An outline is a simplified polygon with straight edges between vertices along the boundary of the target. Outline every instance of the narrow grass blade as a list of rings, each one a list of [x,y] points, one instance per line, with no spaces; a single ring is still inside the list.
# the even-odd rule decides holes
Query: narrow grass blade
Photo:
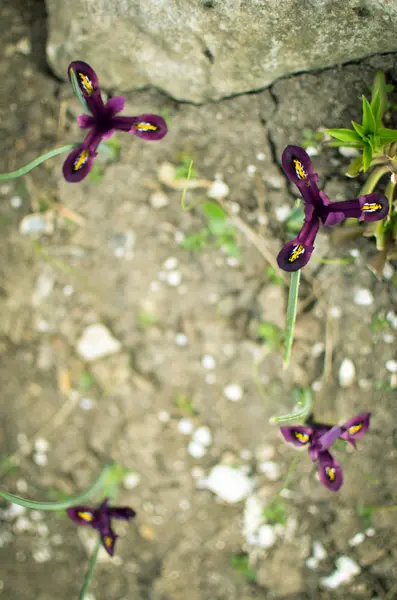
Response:
[[[189,205],[186,204],[186,195],[189,184],[189,183],[191,176],[193,164],[193,160],[191,160],[188,169],[185,185],[183,189],[181,199],[181,203],[182,209],[186,211],[190,210],[194,208],[195,204]]]
[[[64,500],[56,502],[41,502],[24,499],[2,490],[0,490],[0,497],[10,502],[30,509],[56,511],[66,509],[73,505],[82,503],[101,488],[112,469],[113,465],[107,463],[102,469],[99,475],[92,485],[85,491],[71,496]]]
[[[74,70],[70,69],[71,82],[73,87],[74,92],[85,112],[92,114],[83,96],[79,86],[78,83],[76,74]]]
[[[294,328],[296,319],[297,307],[300,279],[301,271],[299,270],[292,273],[290,283],[290,287],[288,300],[286,329],[285,340],[284,367],[287,368],[290,360],[294,332]]]
[[[24,175],[40,164],[48,159],[58,155],[62,153],[71,151],[80,144],[69,144],[64,146],[54,149],[38,157],[23,167],[15,171],[9,172],[11,173],[0,174],[0,181],[6,181],[4,180],[14,179]]]
[[[312,396],[310,388],[304,388],[298,391],[299,397],[298,401],[296,405],[298,408],[291,413],[279,416],[275,416],[270,419],[269,423],[285,423],[298,420],[304,422],[311,412],[312,410]]]
[[[269,508],[271,506],[276,502],[283,490],[287,488],[288,484],[289,484],[296,467],[298,461],[300,457],[299,455],[295,455],[290,464],[286,477],[282,486],[278,491],[274,497],[266,504],[265,509]]]
[[[88,587],[93,577],[96,564],[101,544],[101,540],[99,536],[97,541],[90,559],[89,567],[85,576],[82,588],[79,596],[79,600],[85,600]]]

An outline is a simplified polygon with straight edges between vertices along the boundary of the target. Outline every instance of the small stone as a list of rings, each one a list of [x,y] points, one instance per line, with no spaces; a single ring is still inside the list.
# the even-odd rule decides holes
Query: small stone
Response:
[[[40,452],[44,453],[48,452],[50,446],[48,441],[43,438],[37,438],[34,443],[34,444],[36,451],[40,453]]]
[[[325,349],[325,345],[321,342],[318,342],[312,346],[311,353],[313,357],[318,358],[323,353]]]
[[[64,295],[68,297],[72,295],[74,292],[74,288],[70,285],[66,285],[63,289],[63,291]]]
[[[21,207],[22,203],[22,199],[18,196],[14,196],[10,199],[10,203],[12,207],[17,209]]]
[[[276,534],[274,529],[275,528],[268,524],[263,524],[258,530],[258,545],[262,548],[270,548],[275,544],[276,540]]]
[[[258,152],[256,156],[257,160],[261,161],[265,160],[265,156],[266,157],[264,153],[262,152]]]
[[[23,479],[18,479],[16,483],[16,487],[18,491],[19,492],[23,494],[27,492],[28,488],[28,486],[27,482]]]
[[[226,198],[229,194],[230,190],[226,183],[220,180],[217,180],[212,183],[207,193],[207,196],[212,199],[219,200]]]
[[[359,574],[361,570],[358,564],[350,558],[346,556],[341,556],[336,560],[336,564],[337,568],[331,575],[320,580],[321,585],[329,589],[334,589],[338,587],[342,584],[350,582],[354,577]]]
[[[338,148],[339,153],[344,157],[347,158],[354,158],[358,156],[359,156],[359,152],[356,148],[348,147],[344,147],[342,146]]]
[[[180,285],[182,277],[181,278],[181,273],[175,270],[168,273],[167,272],[166,279],[168,284],[173,287],[176,287]]]
[[[397,371],[397,361],[395,360],[390,360],[386,362],[386,369],[391,373],[396,373]]]
[[[392,278],[394,274],[394,269],[392,265],[388,262],[386,262],[384,266],[383,273],[383,277],[387,280],[393,279]]]
[[[309,146],[305,148],[307,153],[310,157],[318,156],[319,154],[319,149],[313,146]]]
[[[202,358],[201,363],[204,369],[206,369],[210,370],[215,368],[216,364],[216,362],[213,356],[209,355],[204,355]]]
[[[395,336],[391,333],[385,332],[382,337],[384,342],[389,344],[394,343],[395,339]]]
[[[370,290],[361,288],[363,289],[358,289],[355,294],[354,299],[355,304],[359,305],[360,306],[369,306],[373,304],[374,300],[373,296]]]
[[[282,223],[286,220],[289,215],[291,211],[291,210],[290,206],[286,205],[281,205],[283,206],[278,206],[275,208],[275,212],[277,220]]]
[[[341,364],[338,377],[340,386],[344,388],[350,387],[354,383],[356,374],[354,363],[349,359],[344,359]]]
[[[169,199],[167,195],[163,192],[161,191],[155,191],[150,195],[149,199],[149,203],[155,210],[159,210],[169,205]]]
[[[347,252],[354,258],[358,258],[360,255],[360,250],[356,248],[352,248],[354,249],[351,249]]]
[[[50,550],[46,547],[41,547],[43,548],[38,547],[40,548],[35,548],[35,549],[32,554],[35,562],[42,563],[49,561],[52,557]]]
[[[49,235],[53,234],[54,230],[54,224],[52,216],[47,213],[41,213],[39,214],[30,214],[25,216],[21,221],[19,225],[19,232],[23,235],[28,235],[33,237],[42,235],[44,234]]]
[[[193,435],[193,441],[200,444],[204,446],[209,446],[212,442],[212,436],[211,432],[209,428],[205,426],[202,426],[195,430],[194,434]]]
[[[185,418],[184,418],[179,421],[178,426],[178,431],[184,435],[189,435],[192,433],[193,429],[193,424],[189,419]]]
[[[189,454],[194,458],[202,458],[206,453],[206,449],[203,445],[192,440],[192,441],[189,442],[188,447],[187,449]]]
[[[33,454],[33,459],[35,463],[39,466],[46,466],[48,463],[48,459],[46,454],[36,452],[38,453]]]
[[[158,418],[160,422],[166,423],[170,421],[170,413],[169,415],[168,411],[162,410],[158,412]]]
[[[139,484],[141,478],[139,474],[134,472],[129,472],[124,476],[123,481],[123,485],[125,489],[130,490],[136,488]]]
[[[255,174],[257,169],[255,165],[248,165],[247,168],[247,175],[251,177]]]
[[[359,532],[353,536],[349,541],[349,546],[353,547],[357,546],[362,543],[365,539],[365,534],[361,532]]]
[[[318,541],[314,541],[313,544],[313,555],[315,559],[319,561],[323,560],[327,557],[327,553],[322,543]]]
[[[276,463],[272,461],[265,461],[259,465],[259,471],[264,474],[265,474],[267,478],[271,481],[275,481],[279,479],[281,474],[279,465]]]
[[[329,313],[331,317],[335,319],[339,319],[341,317],[342,313],[341,308],[337,306],[334,306],[330,308]]]
[[[223,392],[225,397],[229,400],[235,402],[241,401],[241,400],[243,396],[243,390],[241,386],[233,383],[234,384],[228,384],[228,385],[224,387]]]
[[[183,333],[177,333],[175,337],[175,344],[179,346],[185,346],[188,344],[188,340],[187,336]]]
[[[247,475],[240,470],[226,465],[216,465],[211,471],[207,479],[201,481],[199,486],[211,491],[224,501],[231,504],[239,502],[248,496],[251,492],[253,488],[253,483]]]
[[[30,530],[31,528],[31,523],[26,517],[22,516],[16,519],[13,527],[13,531],[16,533],[23,533]]]
[[[77,352],[85,361],[93,361],[99,358],[119,352],[121,348],[120,342],[114,338],[108,329],[102,324],[99,323],[87,326],[77,343]]]
[[[375,534],[376,533],[374,528],[368,528],[365,532],[365,534],[369,537],[373,537]]]
[[[175,257],[170,257],[164,262],[163,267],[167,270],[171,270],[176,269],[176,268],[178,264],[178,259]]]
[[[81,409],[86,411],[91,410],[94,406],[95,403],[94,402],[91,398],[86,397],[82,397],[79,403],[79,405]]]

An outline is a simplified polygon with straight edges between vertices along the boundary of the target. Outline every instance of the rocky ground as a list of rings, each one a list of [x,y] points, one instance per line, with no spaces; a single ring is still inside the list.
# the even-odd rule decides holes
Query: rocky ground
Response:
[[[89,486],[103,463],[111,458],[128,469],[117,499],[138,511],[136,521],[123,529],[114,560],[102,558],[87,599],[137,600],[362,599],[390,600],[397,596],[396,549],[397,529],[392,511],[377,510],[363,518],[358,507],[394,505],[395,500],[396,434],[392,408],[395,395],[396,278],[391,264],[379,282],[365,266],[376,251],[372,239],[362,237],[334,246],[325,229],[319,234],[316,253],[303,274],[300,306],[291,366],[284,372],[278,329],[284,327],[287,288],[270,267],[287,234],[283,220],[294,205],[295,196],[280,168],[280,154],[288,143],[300,143],[319,128],[348,126],[350,118],[359,119],[360,95],[367,92],[378,67],[397,80],[397,65],[392,55],[369,58],[362,63],[284,79],[267,90],[203,105],[178,104],[154,89],[128,94],[125,115],[156,111],[167,116],[170,132],[161,142],[150,144],[121,133],[119,155],[81,184],[67,184],[62,177],[62,156],[47,162],[24,177],[0,184],[1,267],[0,310],[2,486],[26,497],[46,500],[56,490],[69,494]],[[81,111],[68,83],[57,81],[45,63],[45,11],[41,1],[2,0],[1,15],[0,173],[14,169],[52,147],[83,139],[75,118]],[[55,515],[2,506],[0,596],[9,600],[40,600],[77,598],[87,563],[87,536],[79,537],[73,522]],[[358,453],[340,454],[346,481],[337,495],[320,486],[307,456],[302,454],[287,488],[264,517],[262,512],[284,483],[294,453],[268,418],[292,410],[294,389],[298,386],[312,389],[317,419],[342,422],[362,411],[374,412],[370,432],[360,441]],[[201,203],[220,194],[237,230],[226,231],[229,253],[222,251],[220,235],[202,234],[209,222],[200,207],[185,212],[180,205],[180,182],[165,163],[176,165],[182,175],[191,156],[202,186],[189,193],[188,202]],[[334,150],[323,148],[313,159],[326,193],[334,200],[355,197],[361,184],[342,175],[349,159]],[[257,334],[263,321],[275,325],[265,344]]]

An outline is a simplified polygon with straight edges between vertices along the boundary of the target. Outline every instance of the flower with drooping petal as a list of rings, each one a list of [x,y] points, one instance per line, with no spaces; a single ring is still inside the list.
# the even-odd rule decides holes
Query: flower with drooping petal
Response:
[[[111,519],[129,520],[136,516],[136,512],[129,507],[108,507],[109,498],[105,498],[101,505],[97,508],[93,508],[85,506],[73,506],[67,509],[67,513],[70,518],[80,525],[85,526],[90,526],[99,532],[103,546],[109,555],[113,556],[114,552],[115,542],[119,536],[115,534],[111,527]]]
[[[344,424],[342,426],[311,422],[309,426],[285,426],[280,428],[281,433],[286,441],[296,446],[308,446],[309,455],[313,462],[318,462],[318,473],[320,480],[326,487],[332,491],[337,491],[341,486],[343,482],[343,473],[340,464],[336,461],[328,450],[335,441],[340,438],[348,442],[356,448],[356,439],[362,437],[369,427],[371,413],[361,413]]]
[[[102,140],[110,138],[116,130],[124,131],[147,140],[159,140],[167,134],[167,127],[164,120],[161,116],[152,114],[144,114],[137,116],[115,116],[124,109],[125,100],[123,96],[111,97],[105,105],[101,96],[98,78],[94,70],[86,63],[82,61],[74,61],[69,65],[68,70],[69,79],[71,79],[71,70],[75,73],[80,91],[91,115],[84,114],[76,118],[80,128],[90,130],[83,143],[70,152],[63,164],[63,173],[66,180],[70,182],[79,182],[88,174],[92,167],[94,159],[97,154],[97,149]]]
[[[317,173],[313,172],[312,162],[305,150],[297,146],[289,145],[285,149],[282,155],[282,166],[287,176],[298,188],[304,202],[304,212],[305,216],[303,226],[299,234],[291,241],[287,242],[278,255],[277,260],[279,267],[286,271],[294,271],[298,270],[307,264],[314,249],[314,241],[320,226],[320,222],[327,226],[332,226],[348,218],[356,218],[360,221],[375,221],[383,219],[388,213],[388,201],[386,197],[380,194],[376,193],[361,196],[357,199],[339,202],[331,202],[323,191],[319,190],[317,183],[319,178]]]

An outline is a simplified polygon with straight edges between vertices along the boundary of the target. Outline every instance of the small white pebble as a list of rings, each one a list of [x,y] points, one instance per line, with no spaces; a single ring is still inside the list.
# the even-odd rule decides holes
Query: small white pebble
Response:
[[[265,474],[267,478],[271,481],[277,481],[280,477],[281,474],[279,465],[273,461],[266,461],[260,464],[259,465],[259,471],[264,474]]]
[[[79,405],[81,409],[86,411],[91,410],[94,406],[94,402],[91,398],[85,397],[84,397],[80,399]]]
[[[344,147],[342,146],[338,148],[339,153],[344,157],[347,158],[354,158],[360,155],[358,149],[350,147]]]
[[[26,493],[28,489],[28,485],[26,481],[22,479],[18,479],[16,483],[16,487],[19,493]]]
[[[65,296],[71,296],[74,292],[74,288],[70,285],[65,285],[63,289],[63,292]]]
[[[389,323],[393,329],[397,329],[397,317],[396,313],[392,311],[388,311],[386,314],[386,318]]]
[[[317,568],[319,563],[319,562],[316,558],[312,557],[309,557],[306,561],[305,563],[307,567],[307,568],[312,569],[312,570]]]
[[[31,54],[31,40],[27,37],[23,37],[16,43],[15,48],[17,52],[26,56]]]
[[[50,445],[49,447],[49,442],[43,438],[37,438],[34,443],[35,448],[38,453],[43,453],[48,452]]]
[[[187,336],[183,333],[177,333],[175,337],[175,344],[179,346],[185,346],[188,344],[188,340]]]
[[[255,165],[248,165],[247,168],[247,172],[248,176],[252,176],[251,177],[255,174],[257,169]]]
[[[318,561],[323,560],[327,557],[327,553],[322,543],[318,541],[314,541],[313,544],[313,555]]]
[[[210,490],[224,501],[232,504],[240,501],[246,498],[252,491],[254,483],[247,475],[240,470],[226,465],[217,465],[212,468],[208,478],[198,482],[198,487]]]
[[[392,265],[388,262],[386,262],[384,266],[383,272],[383,276],[386,280],[390,280],[393,277],[394,273],[394,269]]]
[[[46,466],[48,463],[48,459],[46,454],[42,453],[36,453],[33,455],[33,459],[35,463],[39,466]]]
[[[344,388],[350,387],[354,383],[356,374],[354,363],[349,359],[347,358],[342,361],[339,371],[338,377],[340,386]]]
[[[275,211],[276,217],[279,222],[284,222],[287,218],[291,212],[291,208],[287,205],[284,205],[280,206],[276,206]]]
[[[31,527],[31,523],[26,517],[22,516],[18,517],[14,524],[13,529],[15,533],[22,533],[28,531]]]
[[[213,356],[209,355],[204,355],[202,358],[201,363],[203,367],[204,368],[210,370],[215,368],[216,364],[216,362]]]
[[[235,402],[241,401],[241,400],[243,396],[243,390],[241,386],[237,384],[232,383],[224,387],[223,392],[225,397],[229,400]]]
[[[192,477],[196,479],[203,477],[204,473],[204,469],[201,467],[200,467],[197,466],[192,468],[191,473]]]
[[[187,449],[189,454],[194,458],[202,458],[206,453],[206,449],[203,445],[196,442],[192,440],[192,441],[189,442]]]
[[[178,259],[175,257],[169,257],[164,263],[163,265],[166,270],[171,270],[176,269],[176,268],[178,264]]]
[[[240,211],[240,204],[236,202],[228,202],[228,206],[232,214],[238,214]]]
[[[229,188],[225,182],[220,180],[215,180],[211,185],[207,193],[208,197],[216,200],[220,200],[228,196],[230,191]]]
[[[276,540],[276,534],[274,529],[275,528],[268,524],[263,524],[258,530],[258,546],[262,548],[270,548],[275,544]]]
[[[323,578],[320,581],[323,586],[333,590],[343,583],[347,583],[351,581],[353,577],[359,574],[361,570],[358,564],[350,558],[346,556],[341,556],[336,560],[336,564],[337,568],[330,576]]]
[[[169,272],[166,277],[167,282],[170,286],[174,287],[178,287],[180,285],[182,277],[180,272],[175,270]]]
[[[390,360],[386,362],[386,369],[391,373],[396,373],[397,371],[397,361],[395,360]]]
[[[365,534],[369,537],[373,537],[375,534],[376,533],[374,528],[368,528],[365,532]]]
[[[206,426],[202,426],[195,430],[192,437],[193,441],[204,446],[209,446],[212,442],[212,435],[210,429]]]
[[[348,542],[351,547],[354,547],[360,545],[365,539],[365,534],[361,532],[359,532],[353,536]]]
[[[125,475],[123,479],[123,485],[126,489],[130,490],[135,488],[137,487],[139,483],[141,478],[139,474],[134,472],[130,472]]]
[[[330,308],[329,313],[331,317],[335,319],[339,319],[341,317],[342,313],[341,308],[337,306],[334,306]]]
[[[240,263],[237,257],[227,257],[226,262],[228,265],[229,266],[235,267],[239,266]]]
[[[311,157],[318,156],[319,154],[319,149],[313,146],[308,146],[306,149],[307,154]]]
[[[169,203],[169,199],[167,195],[163,192],[161,191],[155,191],[150,195],[149,200],[149,204],[156,210],[162,209],[162,208],[166,207]]]
[[[163,410],[160,410],[158,414],[158,418],[160,422],[166,423],[170,421],[170,415],[167,411]]]
[[[391,333],[385,332],[382,337],[384,342],[390,344],[394,342],[395,340],[395,336]]]
[[[263,161],[265,158],[265,154],[262,152],[260,152],[256,154],[256,159],[260,161]]]
[[[369,306],[373,304],[374,300],[373,296],[370,290],[362,288],[357,290],[354,296],[354,303],[360,306]]]
[[[32,521],[37,522],[42,520],[43,518],[43,513],[37,510],[32,510],[30,513],[30,517]]]
[[[318,392],[321,390],[323,385],[321,380],[317,380],[313,382],[311,386],[313,391]]]
[[[46,523],[39,523],[39,525],[37,527],[37,531],[40,537],[47,537],[49,532],[49,529]]]
[[[178,426],[178,431],[184,435],[189,435],[192,433],[193,429],[193,424],[191,420],[186,418],[184,418],[179,421]]]
[[[318,357],[324,352],[325,346],[322,342],[318,342],[312,346],[311,352],[312,356],[316,358]]]
[[[347,252],[354,258],[358,258],[360,256],[360,252],[359,249],[355,248],[351,249]]]
[[[10,199],[10,203],[13,208],[20,208],[22,204],[22,200],[19,196],[15,196]]]

